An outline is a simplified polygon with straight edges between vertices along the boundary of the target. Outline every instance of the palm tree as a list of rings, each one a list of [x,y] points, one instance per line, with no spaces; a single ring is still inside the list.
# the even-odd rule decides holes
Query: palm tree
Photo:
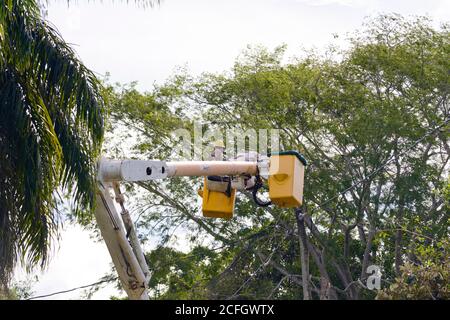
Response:
[[[7,284],[19,259],[29,268],[39,264],[43,267],[47,262],[51,241],[57,234],[59,217],[56,210],[56,195],[59,187],[71,190],[73,204],[78,217],[89,214],[95,203],[95,161],[101,147],[104,123],[104,104],[101,94],[101,85],[93,73],[82,64],[74,52],[63,40],[56,30],[41,17],[39,3],[35,0],[0,0],[0,283]]]

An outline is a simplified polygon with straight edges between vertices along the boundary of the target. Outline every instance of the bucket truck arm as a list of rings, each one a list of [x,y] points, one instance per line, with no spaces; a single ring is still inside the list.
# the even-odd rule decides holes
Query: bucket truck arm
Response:
[[[181,176],[204,176],[204,189],[199,193],[203,198],[203,204],[202,208],[204,216],[228,218],[232,218],[234,207],[234,199],[236,190],[253,190],[253,195],[257,204],[256,192],[262,183],[261,177],[269,181],[269,194],[272,202],[281,207],[294,207],[301,204],[303,188],[303,172],[306,161],[296,152],[286,152],[271,156],[270,158],[252,153],[251,156],[245,155],[229,161],[191,161],[169,162],[154,160],[111,160],[103,159],[99,162],[98,171],[98,186],[95,215],[101,234],[104,239],[118,274],[122,286],[130,299],[148,300],[147,286],[150,278],[150,273],[133,224],[129,214],[124,205],[124,198],[120,191],[119,182],[124,181],[131,182],[146,181]],[[119,214],[114,204],[114,199],[120,204],[122,212]],[[110,195],[112,190],[115,194],[114,198]]]
[[[131,300],[148,300],[147,285],[150,275],[141,247],[137,239],[134,226],[128,219],[130,215],[126,212],[120,215],[116,210],[113,199],[110,194],[110,189],[114,188],[112,183],[98,182],[98,188],[96,198],[96,204],[95,217],[102,236],[107,246],[120,280],[122,286]]]

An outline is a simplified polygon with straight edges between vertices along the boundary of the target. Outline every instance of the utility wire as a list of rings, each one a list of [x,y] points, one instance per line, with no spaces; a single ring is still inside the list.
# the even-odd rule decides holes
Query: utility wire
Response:
[[[93,283],[73,288],[66,290],[58,291],[48,294],[38,296],[34,296],[26,299],[27,300],[31,300],[38,299],[42,298],[70,292],[95,286],[101,284],[110,282],[118,280],[118,277],[113,277],[115,278],[111,278],[103,280]],[[198,253],[196,254],[190,254],[180,257],[179,260],[184,260],[190,258],[200,256],[205,254],[203,253]],[[158,268],[162,268],[170,265],[173,264],[169,262],[161,265],[157,265]],[[227,246],[222,246],[210,249],[212,251],[216,251],[222,249]]]
[[[58,291],[48,294],[27,298],[26,300],[30,300],[42,298],[70,292],[95,286],[101,284],[110,282],[118,280],[118,277],[113,277],[115,278],[111,278],[103,280],[93,283],[77,287],[66,290]],[[192,254],[188,254],[179,258],[179,260],[183,260],[204,255],[204,254],[205,253],[201,252],[200,253]],[[229,246],[228,244],[209,249],[211,251],[217,251],[226,247]],[[169,262],[161,265],[156,266],[159,268],[162,268],[170,265],[173,264]],[[231,244],[235,244],[239,242],[243,241],[243,239],[239,239],[232,242]]]
[[[43,298],[52,296],[56,295],[70,292],[95,286],[100,284],[107,283],[114,281],[118,279],[119,278],[116,277],[112,278],[103,280],[93,283],[86,285],[81,286],[66,290],[54,292],[52,293],[43,295],[35,296],[25,299],[27,300],[31,300]]]

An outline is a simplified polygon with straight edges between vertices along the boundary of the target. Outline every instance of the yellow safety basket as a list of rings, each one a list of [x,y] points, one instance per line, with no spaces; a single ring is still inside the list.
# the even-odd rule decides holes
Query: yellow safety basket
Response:
[[[231,219],[233,216],[235,202],[236,190],[232,188],[229,196],[225,193],[218,191],[213,191],[208,189],[208,180],[206,177],[204,180],[204,186],[203,190],[199,190],[199,195],[203,198],[202,203],[202,208],[203,216],[207,217],[218,218]]]
[[[274,204],[280,207],[289,208],[301,206],[303,199],[304,169],[307,163],[302,155],[295,151],[286,151],[270,155],[269,178],[269,196],[273,204]]]

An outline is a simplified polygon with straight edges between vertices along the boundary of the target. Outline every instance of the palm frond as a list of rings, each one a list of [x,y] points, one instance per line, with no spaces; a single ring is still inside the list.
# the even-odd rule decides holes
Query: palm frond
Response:
[[[7,281],[18,256],[22,257],[26,266],[35,266],[39,262],[46,263],[51,239],[57,232],[54,192],[60,186],[73,190],[76,213],[89,212],[94,206],[95,182],[95,162],[100,150],[103,134],[104,103],[100,94],[101,86],[95,75],[84,66],[73,51],[62,39],[58,32],[40,17],[39,6],[32,0],[12,0],[0,3],[0,181],[0,279]]]
[[[2,182],[0,190],[0,198],[3,203],[0,209],[0,242],[4,256],[0,256],[0,275],[2,279],[7,279],[6,275],[15,263],[16,255],[10,254],[17,252],[26,252],[28,264],[34,264],[41,259],[45,264],[49,240],[56,226],[53,214],[54,204],[52,193],[59,180],[61,164],[61,147],[56,136],[50,117],[40,98],[34,94],[32,88],[15,73],[13,67],[4,65],[0,73],[0,136],[2,148],[0,158],[0,162],[2,166]]]
[[[93,206],[93,197],[94,179],[92,175],[94,163],[101,144],[103,133],[103,106],[100,94],[100,85],[94,74],[81,63],[74,52],[62,39],[56,30],[40,19],[32,16],[22,8],[18,6],[13,8],[13,15],[6,31],[5,41],[9,48],[13,48],[17,54],[13,55],[15,65],[24,66],[30,71],[30,78],[34,80],[41,96],[44,101],[53,120],[60,122],[55,127],[59,138],[71,131],[80,133],[75,137],[63,139],[70,145],[63,146],[64,162],[64,177],[63,181],[66,186],[74,181],[78,182],[76,200],[86,208]]]

